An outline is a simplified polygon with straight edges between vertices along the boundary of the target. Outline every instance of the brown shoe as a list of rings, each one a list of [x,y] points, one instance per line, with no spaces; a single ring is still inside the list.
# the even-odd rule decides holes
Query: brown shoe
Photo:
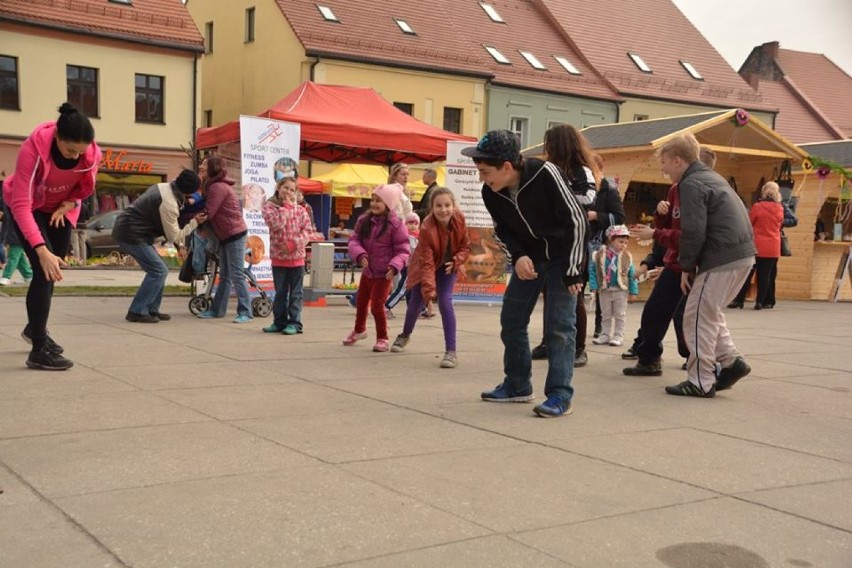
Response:
[[[658,360],[657,362],[646,364],[639,362],[634,367],[628,367],[623,369],[623,374],[629,376],[662,376],[662,370],[661,365]]]

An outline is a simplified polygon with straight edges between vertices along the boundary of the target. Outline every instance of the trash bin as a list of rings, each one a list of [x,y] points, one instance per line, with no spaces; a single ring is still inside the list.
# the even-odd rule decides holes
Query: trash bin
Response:
[[[328,289],[332,288],[333,282],[334,255],[334,244],[321,242],[316,242],[311,244],[311,261],[310,286],[315,289]]]

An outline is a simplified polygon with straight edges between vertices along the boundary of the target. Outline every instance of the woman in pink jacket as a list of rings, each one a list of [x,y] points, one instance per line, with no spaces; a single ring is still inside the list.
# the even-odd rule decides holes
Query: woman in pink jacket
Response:
[[[48,334],[47,329],[54,283],[63,279],[62,268],[67,266],[63,259],[69,252],[71,232],[79,216],[79,202],[93,193],[102,152],[94,142],[94,130],[90,121],[68,102],[59,107],[60,116],[56,121],[40,124],[23,143],[17,157],[15,172],[5,180],[3,187],[4,198],[10,213],[11,229],[17,232],[33,268],[33,278],[30,284],[26,302],[29,321],[21,336],[33,344],[26,363],[29,368],[48,370],[64,370],[73,366],[73,362],[62,356],[63,350]]]
[[[362,269],[357,295],[355,327],[342,342],[348,347],[367,337],[366,328],[367,311],[369,307],[376,322],[377,340],[373,348],[377,353],[389,351],[389,338],[384,304],[388,296],[392,280],[406,264],[410,255],[408,232],[401,218],[394,212],[402,195],[402,187],[398,184],[388,184],[375,187],[370,204],[370,210],[359,217],[348,243],[349,255]]]

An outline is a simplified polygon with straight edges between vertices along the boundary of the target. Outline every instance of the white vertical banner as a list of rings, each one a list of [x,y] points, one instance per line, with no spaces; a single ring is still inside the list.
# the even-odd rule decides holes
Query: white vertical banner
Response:
[[[240,195],[242,195],[243,215],[248,229],[247,248],[251,250],[252,271],[261,284],[267,284],[273,281],[269,253],[269,232],[262,216],[262,208],[265,201],[275,193],[277,180],[290,175],[295,175],[299,160],[300,128],[298,124],[251,116],[240,116],[241,166],[242,178]]]
[[[465,217],[471,241],[471,252],[465,264],[466,278],[458,278],[453,295],[457,300],[492,303],[501,301],[507,281],[507,260],[500,244],[495,241],[493,233],[493,221],[482,200],[482,183],[472,158],[460,154],[463,148],[471,146],[471,142],[448,141],[445,182],[447,187],[452,191],[459,207]]]

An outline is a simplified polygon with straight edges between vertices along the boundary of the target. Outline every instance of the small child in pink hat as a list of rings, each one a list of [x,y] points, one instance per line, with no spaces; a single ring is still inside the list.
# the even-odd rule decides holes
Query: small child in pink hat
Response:
[[[599,345],[608,344],[614,346],[621,346],[623,342],[628,296],[635,297],[638,293],[638,286],[631,255],[627,248],[630,236],[629,229],[624,225],[613,225],[606,229],[607,246],[599,249],[592,254],[589,267],[589,276],[590,290],[597,292],[600,300],[602,316],[602,331],[599,337],[593,339],[593,343]]]

